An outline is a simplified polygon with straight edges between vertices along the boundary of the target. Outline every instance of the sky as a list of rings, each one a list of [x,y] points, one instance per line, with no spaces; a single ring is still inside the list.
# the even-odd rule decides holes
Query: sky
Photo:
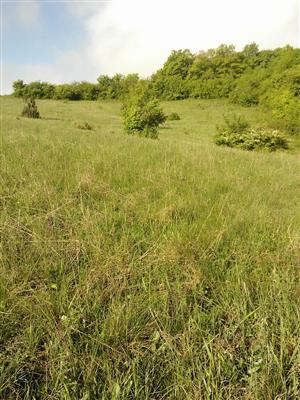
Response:
[[[99,75],[120,73],[124,74],[136,72],[145,77],[150,75],[162,66],[172,50],[187,48],[194,52],[219,46],[221,44],[234,44],[240,50],[246,43],[256,42],[261,49],[291,45],[298,48],[300,44],[299,36],[300,0],[130,0],[67,0],[1,0],[1,94],[11,93],[13,80],[22,79],[26,82],[38,80],[56,83],[87,80],[95,83]]]

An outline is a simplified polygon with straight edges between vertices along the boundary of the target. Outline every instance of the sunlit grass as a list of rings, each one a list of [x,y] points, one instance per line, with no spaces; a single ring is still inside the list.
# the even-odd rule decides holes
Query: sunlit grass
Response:
[[[224,101],[183,101],[163,104],[165,112],[178,112],[181,120],[167,122],[157,141],[124,135],[119,113],[120,105],[114,102],[73,102],[37,101],[42,120],[21,119],[22,101],[3,97],[1,189],[0,370],[0,399],[291,399],[300,398],[299,280],[300,174],[299,154],[295,149],[274,154],[250,152],[217,147],[212,140],[216,126],[227,112],[243,113],[254,124],[265,117],[255,109],[245,109],[233,106]],[[94,130],[77,129],[73,122],[89,122]]]

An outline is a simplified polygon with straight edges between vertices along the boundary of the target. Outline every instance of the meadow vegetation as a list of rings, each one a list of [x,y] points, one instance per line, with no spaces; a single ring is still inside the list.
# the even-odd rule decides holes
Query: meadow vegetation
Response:
[[[215,145],[216,125],[222,125],[224,115],[238,115],[252,126],[263,126],[274,110],[234,105],[226,99],[190,99],[161,103],[163,114],[177,113],[181,120],[168,120],[158,128],[159,140],[124,134],[120,103],[116,101],[78,101],[36,100],[42,119],[21,118],[22,99],[1,97],[1,182],[0,313],[0,398],[7,400],[100,399],[179,400],[244,399],[300,399],[300,288],[299,137],[291,135],[288,150],[275,152],[251,152]],[[201,62],[210,62],[206,56],[180,53],[182,69],[168,65],[170,73],[182,72],[184,81]],[[253,65],[264,57],[266,66],[272,63],[272,53],[258,53],[253,45],[246,50],[253,55]],[[76,129],[73,121],[88,121],[94,130]],[[236,86],[235,97],[240,95]]]
[[[225,124],[217,126],[218,133],[215,137],[215,144],[231,147],[235,147],[246,150],[263,150],[274,151],[280,149],[288,149],[288,140],[280,131],[264,127],[251,127],[249,123],[243,118],[240,116],[234,115],[232,116],[224,116]]]
[[[69,84],[54,85],[46,82],[33,82],[26,84],[21,80],[14,82],[14,93],[16,97],[24,96],[42,99],[88,100],[107,99],[117,99],[122,100],[127,98],[132,89],[140,85],[146,86],[152,97],[161,100],[180,100],[189,98],[208,99],[229,98],[231,102],[249,107],[258,105],[267,112],[271,111],[271,116],[269,122],[272,128],[285,131],[289,134],[296,134],[300,132],[300,49],[288,46],[271,50],[259,50],[257,44],[252,43],[245,46],[241,51],[237,51],[233,45],[221,45],[217,48],[199,52],[194,54],[187,49],[172,51],[162,68],[147,79],[142,79],[136,74],[130,74],[125,76],[118,74],[112,77],[105,75],[100,75],[97,83],[81,82],[76,82]]]

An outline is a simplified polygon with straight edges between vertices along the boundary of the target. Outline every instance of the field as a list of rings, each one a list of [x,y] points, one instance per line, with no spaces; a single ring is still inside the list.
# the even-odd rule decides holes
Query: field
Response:
[[[68,399],[72,400],[117,399],[159,400],[300,399],[300,235],[300,168],[299,147],[292,141],[291,150],[271,153],[241,151],[215,146],[212,137],[225,112],[244,114],[251,121],[262,121],[266,117],[255,108],[241,108],[220,100],[168,102],[162,105],[167,112],[178,112],[181,121],[169,121],[160,131],[159,141],[124,135],[118,102],[70,102],[41,100],[37,102],[42,120],[21,119],[22,101],[4,96],[1,100],[2,112],[0,318],[0,399]],[[94,130],[78,130],[77,123],[88,121]]]

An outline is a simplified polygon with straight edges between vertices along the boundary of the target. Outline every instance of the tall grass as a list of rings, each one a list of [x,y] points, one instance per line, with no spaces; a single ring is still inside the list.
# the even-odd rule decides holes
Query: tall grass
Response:
[[[299,155],[297,151],[274,154],[249,153],[215,146],[212,139],[216,125],[233,106],[221,101],[188,101],[164,104],[166,112],[178,112],[182,120],[169,122],[160,132],[160,140],[154,141],[123,135],[118,103],[39,101],[38,106],[44,119],[30,120],[17,117],[23,103],[6,97],[3,102],[1,190],[0,369],[0,398],[7,399],[253,399],[296,399],[300,397],[299,307],[300,303],[299,268],[299,197]],[[234,107],[234,111],[246,114],[247,118],[254,121],[262,118],[256,110]],[[74,129],[73,120],[89,121],[94,127],[93,132]]]

